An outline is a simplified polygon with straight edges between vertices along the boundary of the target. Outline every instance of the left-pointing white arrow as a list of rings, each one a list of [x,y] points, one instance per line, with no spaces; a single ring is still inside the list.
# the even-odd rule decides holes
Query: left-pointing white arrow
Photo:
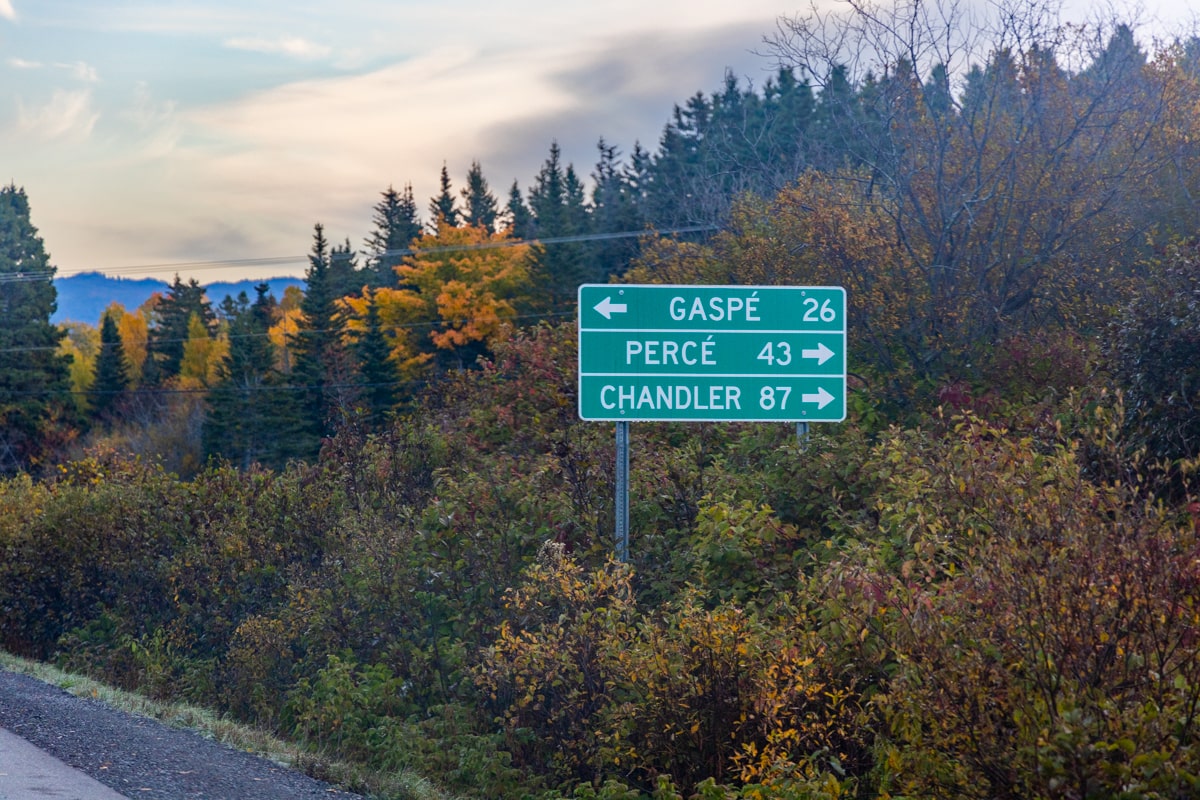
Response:
[[[621,303],[613,303],[610,297],[605,297],[602,301],[595,306],[594,309],[607,319],[611,319],[611,314],[616,313],[625,313],[627,310],[627,304]]]
[[[817,404],[818,409],[822,409],[836,398],[822,387],[818,387],[818,392],[811,394],[802,394],[802,401],[805,403],[813,403]]]

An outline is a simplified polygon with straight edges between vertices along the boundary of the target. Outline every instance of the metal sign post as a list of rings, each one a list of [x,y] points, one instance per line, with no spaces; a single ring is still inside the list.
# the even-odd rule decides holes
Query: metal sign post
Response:
[[[629,422],[619,420],[616,424],[616,477],[615,500],[615,519],[616,537],[615,548],[617,560],[622,563],[628,562],[629,556]]]

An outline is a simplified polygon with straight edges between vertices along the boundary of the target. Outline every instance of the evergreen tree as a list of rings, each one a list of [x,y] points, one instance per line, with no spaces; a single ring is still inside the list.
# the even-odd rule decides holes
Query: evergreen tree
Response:
[[[461,192],[465,207],[462,220],[467,224],[482,227],[494,233],[498,212],[497,200],[491,192],[478,161],[474,161],[468,173],[466,186]]]
[[[763,134],[755,137],[758,144],[758,162],[766,179],[766,193],[774,194],[810,168],[812,159],[807,143],[815,107],[815,97],[810,83],[798,80],[790,68],[781,68],[774,81],[769,81],[764,88],[762,120]]]
[[[296,446],[304,441],[304,424],[293,392],[277,369],[269,332],[274,316],[275,302],[266,283],[255,286],[257,297],[252,306],[244,292],[235,299],[227,297],[221,311],[228,325],[229,349],[219,369],[219,380],[209,393],[203,433],[204,450],[207,456],[224,458],[245,470],[256,463],[276,469],[284,467],[288,460],[308,455]]]
[[[699,221],[695,193],[698,187],[704,186],[704,175],[701,165],[700,143],[708,126],[710,106],[702,93],[697,93],[683,106],[675,105],[672,120],[666,125],[660,138],[658,153],[654,162],[654,180],[649,186],[648,208],[650,218],[657,227],[674,227],[693,224]]]
[[[459,214],[456,208],[447,167],[444,163],[440,175],[440,191],[439,195],[431,199],[429,209],[431,217],[430,225],[431,231],[436,234],[439,227],[443,224],[453,227],[459,226]]]
[[[673,117],[663,131],[658,154],[648,171],[636,166],[637,173],[647,172],[650,180],[639,180],[642,215],[661,227],[671,227],[720,224],[728,215],[737,196],[748,194],[772,196],[809,168],[811,159],[808,131],[814,122],[814,98],[809,84],[797,81],[792,70],[784,68],[766,82],[761,94],[751,86],[742,87],[733,72],[727,72],[721,90],[709,97],[697,92],[684,105],[675,107]]]
[[[351,246],[348,237],[342,245],[335,246],[329,251],[328,274],[329,293],[336,299],[343,297],[361,294],[364,287],[364,283],[369,277],[360,270],[357,263],[357,255]]]
[[[423,231],[419,218],[411,184],[407,184],[402,192],[398,192],[391,186],[381,194],[381,200],[374,206],[372,221],[374,229],[366,240],[368,283],[374,287],[384,287],[397,288],[399,284],[394,269],[402,260],[412,241],[421,235]]]
[[[100,348],[96,361],[95,377],[89,393],[89,401],[92,416],[97,420],[106,421],[112,417],[114,410],[118,408],[130,384],[123,344],[116,322],[111,313],[104,313],[100,333]]]
[[[316,456],[322,438],[332,433],[335,428],[339,365],[344,361],[340,335],[345,324],[337,302],[343,296],[337,284],[339,277],[344,279],[344,270],[333,268],[330,248],[322,226],[319,222],[314,229],[313,244],[305,277],[305,294],[300,306],[301,316],[297,331],[290,339],[293,382],[297,387],[306,427],[300,449],[308,459]]]
[[[210,336],[215,331],[216,317],[201,285],[194,278],[185,283],[176,275],[173,283],[155,310],[154,322],[150,330],[146,365],[143,372],[143,385],[161,385],[180,374],[186,344],[189,338],[189,328],[192,316],[196,315]]]
[[[653,188],[654,172],[654,158],[652,153],[642,147],[640,143],[635,143],[634,149],[630,156],[629,162],[623,170],[623,183],[627,186],[636,217],[639,221],[639,229],[651,221],[649,201]]]
[[[354,345],[354,352],[357,359],[362,390],[363,416],[368,427],[375,429],[380,428],[395,404],[397,395],[397,371],[390,357],[390,346],[384,333],[374,293],[369,293],[363,298],[366,302],[366,313],[361,317],[362,329]]]
[[[533,237],[533,216],[523,198],[517,181],[515,179],[509,191],[509,199],[506,206],[506,210],[508,233],[512,238],[524,240]]]
[[[590,210],[587,203],[585,188],[573,165],[569,164],[564,173],[564,199],[565,211],[564,218],[569,236],[581,236],[590,232]]]
[[[628,173],[621,167],[619,150],[601,138],[598,144],[600,158],[592,175],[594,186],[592,196],[591,226],[593,231],[600,234],[636,232],[643,227],[635,196],[635,190],[630,182]],[[638,253],[638,239],[630,237],[595,241],[590,249],[595,267],[595,278],[602,281],[609,276],[622,274]]]
[[[533,217],[532,234],[543,242],[533,253],[533,272],[535,285],[544,286],[544,294],[535,304],[535,308],[544,309],[561,308],[574,300],[579,285],[588,281],[593,275],[588,266],[586,250],[582,242],[543,241],[578,236],[587,232],[587,215],[582,186],[571,165],[563,167],[559,145],[553,142],[549,156],[539,172],[529,193],[529,207]]]
[[[0,189],[0,474],[26,469],[43,458],[67,435],[74,420],[69,397],[69,362],[57,352],[63,333],[49,322],[56,307],[56,290],[52,282],[55,270],[30,219],[30,207],[25,191],[11,184]]]
[[[839,63],[833,67],[821,91],[814,111],[811,138],[811,149],[817,168],[830,171],[843,167],[848,163],[857,164],[861,157],[854,153],[862,147],[857,142],[857,137],[861,135],[863,122],[860,107],[860,96],[855,90],[850,80],[848,67]]]

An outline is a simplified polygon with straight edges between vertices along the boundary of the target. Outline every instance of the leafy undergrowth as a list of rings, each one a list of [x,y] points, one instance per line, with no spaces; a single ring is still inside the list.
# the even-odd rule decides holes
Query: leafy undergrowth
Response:
[[[15,478],[0,484],[0,645],[162,700],[186,701],[297,744],[293,760],[324,778],[398,797],[462,796],[496,798],[697,798],[1189,796],[1200,777],[1200,563],[1192,461],[1152,462],[1141,454],[1120,398],[1099,388],[982,402],[964,387],[945,394],[958,406],[905,427],[883,425],[860,396],[847,424],[817,428],[801,443],[787,426],[634,425],[630,564],[611,561],[613,431],[574,418],[573,330],[543,327],[512,338],[483,370],[452,376],[384,436],[333,438],[316,465],[241,472],[218,464],[184,482],[149,464],[103,452],[66,466],[55,481]]]

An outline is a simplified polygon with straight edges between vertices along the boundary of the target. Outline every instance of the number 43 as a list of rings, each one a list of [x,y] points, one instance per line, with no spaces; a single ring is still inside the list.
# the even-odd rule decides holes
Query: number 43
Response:
[[[756,360],[763,360],[769,365],[788,366],[792,360],[792,351],[789,342],[776,342],[778,343],[767,342],[758,355]]]

